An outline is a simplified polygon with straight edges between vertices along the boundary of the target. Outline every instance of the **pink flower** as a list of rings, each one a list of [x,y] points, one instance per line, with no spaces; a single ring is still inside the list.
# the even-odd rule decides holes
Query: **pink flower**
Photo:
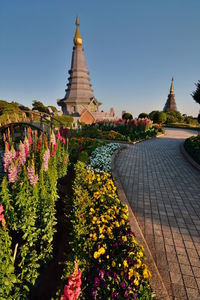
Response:
[[[0,223],[2,221],[4,217],[3,213],[4,211],[4,209],[1,203],[0,206]]]
[[[66,163],[68,159],[68,156],[66,154],[64,158],[64,163]]]
[[[10,165],[12,161],[12,155],[11,151],[9,151],[8,143],[5,143],[5,151],[3,159],[4,171],[5,172],[7,172]]]
[[[8,169],[8,176],[9,182],[14,183],[17,181],[17,168],[15,164],[13,163],[12,162]]]
[[[76,300],[79,296],[81,292],[81,273],[78,267],[77,263],[75,263],[74,270],[72,274],[70,276],[68,280],[68,285],[65,285],[64,290],[64,294],[61,298],[61,300]]]
[[[56,138],[54,132],[52,131],[50,138],[50,140],[51,144],[55,145],[56,143]]]
[[[37,142],[37,151],[39,151],[41,147],[41,139],[39,138]]]
[[[30,135],[28,139],[30,145],[34,144],[33,143],[32,137]]]
[[[44,171],[47,171],[48,169],[48,165],[50,157],[50,152],[48,148],[44,153],[43,156],[43,163]]]
[[[29,156],[29,141],[26,137],[24,143],[24,148],[26,157]]]
[[[26,159],[25,146],[22,142],[20,142],[19,151],[19,164],[20,166],[24,166],[26,162]]]
[[[38,179],[38,175],[35,174],[35,170],[33,162],[32,161],[32,165],[26,169],[28,169],[28,177],[31,185],[34,186],[35,186],[36,183],[37,185]]]

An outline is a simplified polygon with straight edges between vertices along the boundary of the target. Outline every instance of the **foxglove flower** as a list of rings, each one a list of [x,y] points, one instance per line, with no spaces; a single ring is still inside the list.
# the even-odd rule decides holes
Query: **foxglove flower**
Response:
[[[24,148],[26,157],[30,156],[29,155],[29,141],[26,137],[24,143]]]
[[[3,213],[4,211],[4,209],[1,203],[0,206],[0,223],[4,217]]]
[[[64,290],[64,294],[61,298],[61,300],[76,300],[79,296],[81,292],[81,273],[78,267],[77,263],[75,263],[74,270],[72,274],[70,276],[68,280],[68,285],[65,285]]]
[[[17,168],[15,164],[14,163],[10,163],[12,164],[8,167],[8,178],[9,182],[14,183],[17,181]]]
[[[19,164],[20,166],[24,166],[26,162],[26,158],[25,147],[23,143],[21,142],[20,141],[19,152]]]
[[[48,149],[44,152],[43,157],[43,163],[44,171],[47,171],[48,169],[48,165],[50,157],[50,150]]]
[[[51,144],[55,145],[56,143],[56,138],[54,132],[52,131],[50,138],[50,140]]]
[[[29,181],[32,186],[35,186],[37,184],[38,180],[38,175],[35,174],[35,170],[33,162],[32,165],[28,167],[28,175]]]
[[[10,150],[9,151],[9,146],[7,142],[5,144],[5,150],[3,159],[4,171],[5,172],[7,172],[10,165],[12,161],[12,154]]]

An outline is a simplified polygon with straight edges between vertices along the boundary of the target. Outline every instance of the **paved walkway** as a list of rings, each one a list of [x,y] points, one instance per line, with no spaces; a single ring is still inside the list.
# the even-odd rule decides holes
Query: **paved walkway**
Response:
[[[185,159],[181,153],[179,148],[181,143],[186,138],[194,134],[190,130],[168,129],[165,136],[140,143],[129,147],[121,152],[116,161],[116,167],[122,184],[127,197],[144,235],[162,277],[171,299],[189,299],[193,300],[200,299],[200,172],[190,165]]]

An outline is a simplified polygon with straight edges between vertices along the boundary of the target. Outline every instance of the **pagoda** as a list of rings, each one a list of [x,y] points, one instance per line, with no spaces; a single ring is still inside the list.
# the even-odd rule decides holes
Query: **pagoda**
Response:
[[[57,104],[61,107],[64,115],[70,115],[74,117],[74,121],[84,122],[86,124],[91,124],[98,121],[107,120],[112,120],[116,119],[113,107],[109,112],[99,111],[99,107],[102,103],[96,99],[93,93],[92,86],[90,82],[89,73],[86,65],[86,61],[84,53],[84,50],[82,46],[83,42],[80,32],[79,25],[79,19],[77,16],[76,21],[76,30],[73,42],[74,42],[71,64],[71,68],[69,71],[69,76],[65,95],[63,99],[57,100]]]
[[[166,112],[168,110],[177,111],[177,108],[175,100],[174,89],[174,82],[173,84],[174,80],[172,76],[172,79],[170,89],[170,93],[168,94],[168,98],[164,107],[163,111]]]
[[[68,73],[69,75],[67,87],[65,91],[66,93],[64,98],[57,101],[58,105],[62,107],[63,114],[67,115],[71,115],[77,117],[81,115],[83,111],[88,110],[92,112],[98,112],[100,103],[94,96],[91,83],[90,84],[89,72],[86,65],[86,61],[84,53],[84,50],[82,46],[83,42],[80,32],[79,27],[79,19],[77,16],[76,21],[76,30],[74,38],[74,44],[71,63],[71,68]]]

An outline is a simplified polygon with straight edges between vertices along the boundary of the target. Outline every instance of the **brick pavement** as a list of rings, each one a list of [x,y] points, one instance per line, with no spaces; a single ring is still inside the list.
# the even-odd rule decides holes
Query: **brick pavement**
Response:
[[[186,130],[168,129],[165,136],[129,146],[120,153],[115,163],[118,174],[126,195],[153,256],[171,299],[189,299],[193,300],[200,299],[200,172],[188,163],[180,152],[180,144],[186,138],[194,133]]]

